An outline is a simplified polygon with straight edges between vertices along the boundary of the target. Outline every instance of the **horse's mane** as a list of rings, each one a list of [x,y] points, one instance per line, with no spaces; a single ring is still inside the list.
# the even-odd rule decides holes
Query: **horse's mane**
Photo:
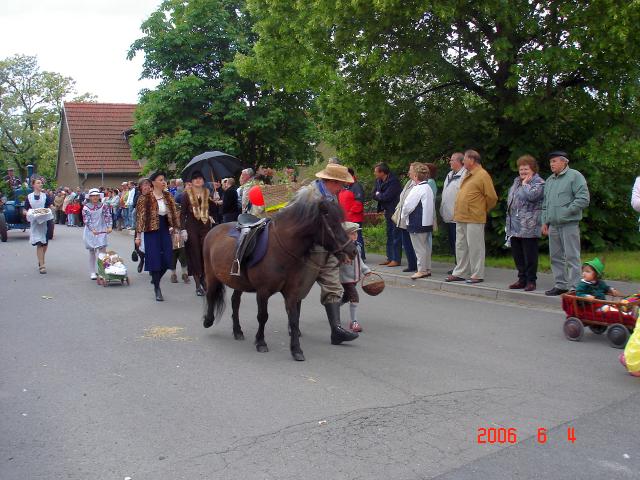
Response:
[[[274,221],[289,221],[293,222],[293,229],[290,233],[294,235],[304,235],[313,233],[320,227],[321,217],[321,206],[325,208],[330,217],[336,217],[341,222],[343,218],[343,213],[341,207],[335,202],[320,197],[317,192],[310,188],[304,188],[299,191],[291,202],[273,217]]]

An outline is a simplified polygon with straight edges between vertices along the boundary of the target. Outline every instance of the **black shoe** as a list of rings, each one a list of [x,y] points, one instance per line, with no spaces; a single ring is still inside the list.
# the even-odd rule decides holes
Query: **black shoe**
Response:
[[[157,301],[161,302],[164,301],[161,290],[159,287],[155,287],[157,288],[154,288],[156,302]]]
[[[406,268],[401,271],[403,272],[415,272],[418,270],[414,268],[415,269],[410,268]]]
[[[448,275],[452,275],[453,273],[453,269],[449,270],[447,273]]]
[[[202,287],[200,286],[199,285],[196,289],[196,295],[199,296],[204,296],[204,291]]]
[[[340,303],[331,303],[325,305],[327,315],[331,328],[331,344],[336,345],[341,344],[342,342],[355,340],[359,335],[356,333],[345,330],[340,324]]]
[[[346,330],[341,326],[339,326],[332,330],[331,335],[331,345],[338,345],[343,342],[355,340],[360,334]]]
[[[566,289],[562,289],[554,287],[552,289],[545,291],[545,295],[548,296],[557,296],[568,292],[568,290]]]

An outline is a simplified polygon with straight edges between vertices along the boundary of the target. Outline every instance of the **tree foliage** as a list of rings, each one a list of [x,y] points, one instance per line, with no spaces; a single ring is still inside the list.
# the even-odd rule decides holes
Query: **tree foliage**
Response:
[[[237,156],[250,165],[281,165],[287,162],[307,160],[313,156],[314,129],[307,116],[308,100],[306,95],[286,93],[261,86],[258,82],[240,75],[233,62],[236,54],[250,52],[254,40],[251,18],[241,0],[196,0],[191,1],[167,0],[141,25],[144,36],[133,43],[129,52],[129,59],[141,51],[145,56],[142,77],[161,79],[157,89],[143,92],[136,116],[131,148],[137,157],[150,159],[149,168],[166,167],[174,163],[178,169],[195,155],[208,150],[221,150]]]
[[[586,239],[594,246],[638,244],[634,216],[628,205],[630,188],[640,169],[640,112],[638,102],[640,71],[640,2],[616,0],[546,0],[488,0],[481,2],[466,0],[316,0],[312,2],[267,0],[248,0],[258,39],[251,53],[237,58],[242,72],[266,79],[273,87],[316,96],[316,115],[323,135],[337,146],[340,155],[351,164],[367,166],[384,159],[403,171],[411,160],[433,161],[447,156],[454,150],[478,148],[503,200],[492,216],[493,246],[500,244],[506,195],[514,177],[516,157],[528,152],[540,159],[547,174],[546,153],[554,148],[569,151],[572,165],[585,173],[593,197],[584,223]]]
[[[39,173],[50,180],[54,178],[57,153],[58,128],[63,99],[76,91],[74,79],[53,72],[41,71],[35,56],[15,55],[0,61],[0,163],[7,167],[15,167],[21,176],[25,178],[27,164],[33,164]],[[79,100],[92,100],[93,96],[85,93]]]

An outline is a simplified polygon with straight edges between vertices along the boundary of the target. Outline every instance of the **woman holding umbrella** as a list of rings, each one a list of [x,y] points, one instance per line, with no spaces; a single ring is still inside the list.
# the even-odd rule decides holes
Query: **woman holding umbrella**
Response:
[[[181,214],[182,236],[186,241],[186,250],[189,275],[194,277],[197,296],[204,296],[204,275],[203,246],[205,237],[213,225],[212,219],[216,212],[215,204],[209,196],[209,192],[205,185],[205,178],[201,172],[195,171],[191,176],[191,187],[185,190],[181,204]]]
[[[173,246],[170,234],[179,232],[180,227],[178,214],[173,198],[166,188],[165,174],[159,171],[152,174],[149,178],[153,187],[150,192],[142,195],[137,204],[136,227],[135,246],[139,247],[142,235],[144,235],[145,255],[145,270],[150,272],[155,293],[156,301],[164,301],[160,287],[160,281],[164,273],[172,266]]]

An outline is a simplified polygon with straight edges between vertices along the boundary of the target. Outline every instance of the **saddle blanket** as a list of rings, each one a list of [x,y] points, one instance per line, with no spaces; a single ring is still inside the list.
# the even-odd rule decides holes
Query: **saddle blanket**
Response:
[[[268,248],[269,234],[269,224],[257,235],[255,246],[251,254],[247,258],[245,262],[246,268],[250,268],[258,264],[264,257]],[[236,244],[239,240],[241,232],[235,226],[235,222],[229,226],[228,235],[236,240]]]

